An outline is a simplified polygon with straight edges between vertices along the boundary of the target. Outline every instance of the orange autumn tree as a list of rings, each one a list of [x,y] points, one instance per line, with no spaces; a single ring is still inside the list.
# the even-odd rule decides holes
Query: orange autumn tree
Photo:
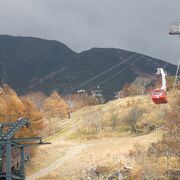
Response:
[[[123,95],[123,97],[132,96],[140,95],[141,93],[137,85],[133,83],[126,83],[123,87],[122,91],[121,92]]]
[[[5,85],[1,88],[0,93],[0,102],[2,103],[0,107],[1,112],[0,115],[0,119],[2,122],[5,121],[15,121],[20,117],[21,117],[25,109],[23,104],[19,98],[18,97],[14,90],[13,90],[7,85]]]
[[[49,118],[54,118],[58,117],[58,118],[62,119],[66,117],[68,113],[68,107],[66,102],[58,93],[54,91],[49,97],[45,100],[43,108],[44,110],[45,115]]]
[[[22,99],[22,102],[24,106],[24,110],[22,116],[23,117],[25,117],[29,119],[31,123],[31,125],[29,129],[26,128],[21,131],[18,135],[18,137],[26,136],[30,136],[32,137],[37,136],[42,134],[43,126],[44,128],[43,120],[43,116],[42,112],[38,111],[37,107],[35,105],[30,99],[30,98],[26,98],[28,97]]]
[[[31,121],[31,125],[29,129],[25,128],[20,132],[17,135],[17,137],[23,137],[34,136],[39,135],[43,125],[42,120],[42,113],[38,111],[34,104],[28,99],[26,98],[21,100],[17,95],[15,91],[11,89],[8,85],[4,85],[0,90],[0,122],[13,122],[20,118],[20,117],[27,118]]]
[[[0,122],[4,122],[6,120],[7,108],[7,104],[5,100],[0,96]]]

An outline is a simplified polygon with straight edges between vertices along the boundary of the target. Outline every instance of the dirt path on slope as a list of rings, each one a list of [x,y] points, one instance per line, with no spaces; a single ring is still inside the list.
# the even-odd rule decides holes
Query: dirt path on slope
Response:
[[[87,147],[89,145],[81,144],[83,145],[78,145],[70,147],[69,150],[68,149],[63,157],[56,160],[48,166],[45,168],[32,175],[27,177],[27,180],[35,180],[41,177],[46,175],[51,172],[55,170],[62,165],[65,161],[70,159],[75,156],[75,155],[80,153],[83,149]]]
[[[158,140],[157,135],[155,133],[151,134],[137,137],[130,137],[114,138],[98,140],[80,144],[76,143],[70,144],[68,148],[63,151],[65,151],[64,155],[60,156],[46,167],[31,175],[27,177],[27,180],[46,179],[64,179],[64,177],[68,177],[67,179],[71,177],[78,171],[93,164],[105,164],[118,158],[122,160],[124,160],[124,153],[126,153],[131,149],[133,148],[134,144],[138,143],[142,145],[146,146],[152,142],[154,142]],[[52,153],[56,151],[55,147],[56,149],[59,145],[57,139],[51,146],[51,147],[50,151],[54,151]],[[36,161],[38,161],[38,158],[36,158]],[[40,158],[39,161],[41,160]]]

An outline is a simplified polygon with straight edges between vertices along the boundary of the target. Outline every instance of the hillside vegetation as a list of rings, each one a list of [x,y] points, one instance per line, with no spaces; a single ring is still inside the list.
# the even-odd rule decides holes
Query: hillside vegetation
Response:
[[[8,122],[6,121],[12,122],[17,121],[20,117],[29,118],[31,122],[31,128],[27,129],[23,129],[21,133],[18,133],[18,136],[39,135],[46,137],[53,134],[58,130],[59,126],[69,118],[69,114],[84,106],[96,104],[97,102],[94,97],[89,96],[86,94],[81,95],[77,94],[74,94],[67,96],[72,98],[74,106],[71,108],[69,107],[67,102],[64,97],[63,97],[54,91],[50,96],[47,96],[41,92],[33,93],[28,94],[24,96],[18,96],[16,92],[7,85],[5,83],[0,89],[0,122]]]
[[[29,167],[28,174],[33,174],[29,179],[37,177],[41,179],[47,178],[60,179],[68,179],[73,177],[75,179],[105,179],[112,176],[118,179],[118,172],[122,173],[124,178],[141,180],[142,179],[154,179],[172,177],[172,179],[176,177],[175,173],[179,170],[180,166],[179,161],[179,154],[180,150],[179,143],[179,103],[180,91],[174,90],[167,93],[168,100],[168,104],[158,105],[152,103],[149,95],[144,95],[124,98],[111,101],[105,104],[85,107],[71,114],[71,119],[66,120],[67,127],[61,124],[60,131],[46,140],[53,142],[51,146],[38,148],[40,155],[33,158],[32,163]],[[124,170],[124,166],[131,167],[131,170]],[[39,161],[39,158],[45,158],[46,162]],[[48,153],[49,158],[46,159]]]
[[[24,128],[21,132],[17,134],[17,137],[37,136],[42,135],[46,141],[52,141],[51,145],[40,147],[36,149],[28,166],[28,171],[29,179],[46,178],[61,179],[65,177],[69,178],[73,176],[77,178],[85,178],[97,179],[100,177],[104,179],[111,176],[115,173],[117,178],[117,171],[122,173],[124,177],[134,179],[156,179],[155,177],[171,178],[176,178],[180,168],[180,153],[179,131],[180,127],[179,109],[180,105],[180,90],[175,90],[167,91],[168,104],[157,105],[152,102],[149,95],[145,95],[131,96],[114,100],[107,103],[97,105],[96,99],[86,94],[78,94],[70,95],[75,105],[73,108],[67,105],[66,97],[60,95],[55,91],[48,97],[41,92],[30,94],[22,97],[18,97],[15,91],[5,84],[0,90],[0,122],[8,121],[15,121],[20,117],[27,117],[32,121],[32,126],[28,129]],[[64,171],[60,168],[59,175],[57,169],[63,165],[66,165]],[[124,171],[123,166],[131,167],[128,172]],[[80,169],[83,168],[83,175]],[[90,157],[88,160],[87,155]]]
[[[149,95],[141,95],[132,97],[128,97],[115,100],[109,102],[103,105],[99,105],[87,108],[88,110],[82,118],[77,128],[77,131],[73,134],[71,138],[78,138],[83,137],[87,139],[102,137],[115,136],[120,136],[134,134],[141,134],[148,133],[154,130],[163,126],[165,122],[166,112],[171,109],[171,105],[178,95],[179,91],[171,91],[167,93],[169,104],[157,105],[152,102]]]

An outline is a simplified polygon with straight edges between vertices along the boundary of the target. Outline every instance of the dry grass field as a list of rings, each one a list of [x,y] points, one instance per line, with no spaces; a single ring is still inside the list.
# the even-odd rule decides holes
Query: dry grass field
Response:
[[[73,113],[72,113],[71,119],[65,121],[63,125],[60,125],[65,129],[62,129],[54,135],[46,139],[46,141],[51,141],[51,145],[42,146],[37,148],[37,152],[28,165],[27,170],[27,179],[31,180],[36,179],[51,179],[55,180],[62,179],[80,179],[84,174],[87,169],[96,166],[101,166],[108,165],[106,166],[116,167],[124,165],[128,163],[126,156],[129,151],[133,149],[134,146],[138,144],[146,148],[148,147],[150,143],[155,142],[161,139],[162,135],[161,129],[157,129],[151,132],[144,134],[131,134],[128,129],[124,130],[121,129],[122,123],[119,123],[116,130],[110,130],[114,114],[116,115],[116,119],[120,122],[134,105],[146,109],[138,122],[139,124],[148,123],[155,124],[157,127],[162,125],[165,112],[170,108],[169,104],[161,105],[156,105],[152,103],[149,96],[137,96],[135,97],[129,97],[112,101],[106,104],[83,108]],[[90,134],[82,134],[83,130],[87,128],[85,122],[87,117],[93,114],[95,112],[101,112],[102,116],[102,123],[103,125],[100,134],[91,134],[92,138],[87,138]],[[173,100],[179,92],[175,91],[168,92],[168,99]],[[117,133],[122,130],[123,132]]]

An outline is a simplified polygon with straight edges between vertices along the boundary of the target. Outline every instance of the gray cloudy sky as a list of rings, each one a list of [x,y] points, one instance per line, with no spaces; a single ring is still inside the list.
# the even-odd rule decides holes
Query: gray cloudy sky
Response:
[[[180,21],[180,0],[0,0],[0,34],[16,35],[21,36],[31,36],[57,40],[62,42],[69,46],[73,50],[79,52],[94,47],[111,47],[124,49],[138,52],[168,61],[170,62],[177,63],[180,56],[180,37],[173,37],[168,35],[169,23],[173,21]]]

